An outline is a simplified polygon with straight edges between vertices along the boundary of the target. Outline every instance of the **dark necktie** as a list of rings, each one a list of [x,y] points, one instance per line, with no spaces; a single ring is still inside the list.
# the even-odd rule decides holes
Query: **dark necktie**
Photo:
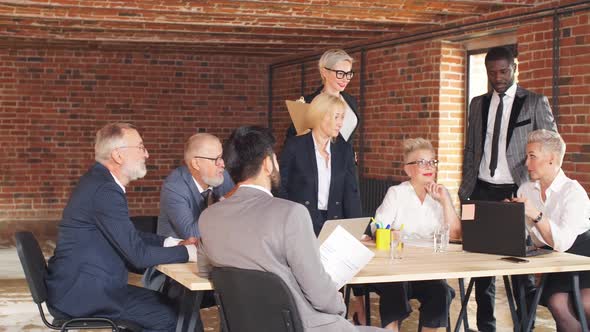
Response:
[[[211,189],[207,189],[201,193],[201,195],[203,199],[203,205],[202,203],[203,210],[214,203],[215,201],[214,194],[212,190]]]
[[[498,149],[500,132],[503,112],[503,98],[506,94],[502,93],[498,95],[500,99],[496,112],[494,124],[492,143],[492,147],[491,156],[489,167],[491,177],[494,177],[495,171],[497,167],[498,159]]]

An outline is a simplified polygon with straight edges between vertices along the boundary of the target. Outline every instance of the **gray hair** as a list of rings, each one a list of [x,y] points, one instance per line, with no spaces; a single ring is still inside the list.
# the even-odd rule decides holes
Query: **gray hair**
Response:
[[[421,137],[416,138],[406,139],[403,143],[403,155],[405,163],[409,155],[413,152],[419,150],[426,150],[431,151],[434,155],[435,151],[430,141]]]
[[[106,162],[110,160],[110,155],[113,150],[117,148],[125,145],[124,136],[124,130],[137,130],[135,126],[129,123],[119,122],[117,123],[111,123],[104,126],[96,133],[95,144],[95,160],[98,162]]]
[[[542,151],[553,153],[557,155],[559,159],[559,166],[563,165],[562,164],[566,149],[566,145],[564,141],[560,135],[556,132],[544,129],[540,129],[530,132],[528,135],[528,144],[539,143]]]
[[[321,73],[321,69],[326,67],[331,69],[337,63],[341,61],[348,61],[352,64],[354,60],[348,53],[341,49],[330,49],[323,53],[321,57],[318,62],[318,66]],[[321,80],[324,81],[323,75]]]

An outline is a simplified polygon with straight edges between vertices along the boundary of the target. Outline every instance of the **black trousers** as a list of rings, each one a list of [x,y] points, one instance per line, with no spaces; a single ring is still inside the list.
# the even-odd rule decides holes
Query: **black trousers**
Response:
[[[477,324],[478,330],[483,332],[496,331],[496,321],[494,316],[495,300],[495,277],[481,277],[475,279],[475,292],[477,307]],[[518,188],[515,184],[505,185],[496,185],[478,180],[473,193],[470,198],[472,200],[495,201],[501,201],[508,198],[515,197]],[[528,308],[532,302],[535,290],[534,281],[534,276],[530,275],[511,276],[518,313],[522,310],[520,304],[520,295],[518,291],[518,286],[522,283],[525,289],[525,298]]]
[[[425,281],[387,283],[374,284],[371,286],[380,296],[380,305],[379,309],[380,313],[382,326],[384,327],[395,321],[400,321],[408,317],[412,311],[409,303],[409,299],[417,299],[420,303],[420,322],[425,327],[435,328],[447,326],[450,305],[455,295],[453,288],[449,286],[445,280],[431,280]]]

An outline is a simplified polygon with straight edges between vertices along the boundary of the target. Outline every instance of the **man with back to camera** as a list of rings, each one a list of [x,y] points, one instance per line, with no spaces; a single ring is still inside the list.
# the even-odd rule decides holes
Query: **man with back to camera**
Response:
[[[226,171],[222,155],[222,144],[216,136],[206,133],[198,133],[193,135],[186,141],[184,152],[184,165],[173,170],[163,183],[160,196],[160,213],[157,230],[158,235],[180,238],[200,237],[198,222],[201,212],[210,204],[216,201],[232,189],[235,185]],[[142,281],[147,288],[162,291],[166,276],[153,267],[146,270]],[[170,299],[179,299],[184,286],[171,279],[166,294]],[[204,291],[201,307],[209,307],[215,305],[212,291]],[[202,323],[199,316],[196,331],[203,331]]]
[[[557,131],[555,121],[546,97],[527,90],[513,82],[516,65],[512,51],[504,47],[494,47],[489,50],[485,58],[485,64],[489,83],[493,90],[483,95],[473,98],[469,107],[468,128],[465,143],[462,182],[458,192],[461,201],[474,200],[501,201],[508,198],[515,197],[518,187],[530,179],[525,165],[527,137],[528,133],[538,129]],[[477,310],[477,324],[480,331],[495,331],[494,303],[495,299],[495,277],[482,277],[475,280]],[[534,290],[532,275],[528,278],[513,278],[514,290],[519,280],[523,281],[527,290],[527,300]],[[516,297],[518,305],[518,291]]]
[[[49,260],[46,281],[48,292],[48,307],[52,315],[57,318],[94,316],[133,322],[143,327],[145,331],[174,331],[177,319],[176,311],[161,294],[144,288],[128,285],[128,266],[139,269],[161,264],[196,261],[196,238],[182,241],[137,231],[130,220],[125,188],[130,182],[144,177],[147,173],[145,162],[149,155],[140,135],[133,125],[126,123],[113,123],[105,126],[97,132],[95,146],[95,164],[82,177],[73,192],[63,214],[54,256]]]
[[[268,129],[246,126],[235,129],[224,148],[224,157],[229,173],[239,186],[232,196],[204,211],[200,220],[201,239],[198,250],[198,268],[200,277],[208,277],[212,266],[227,266],[245,269],[268,271],[278,275],[289,287],[302,319],[305,331],[339,332],[348,331],[386,331],[375,327],[355,327],[343,317],[346,310],[343,299],[331,278],[324,269],[320,260],[318,242],[314,234],[310,216],[306,208],[301,204],[279,198],[272,197],[271,189],[278,189],[280,181],[279,167],[273,148],[275,140]]]

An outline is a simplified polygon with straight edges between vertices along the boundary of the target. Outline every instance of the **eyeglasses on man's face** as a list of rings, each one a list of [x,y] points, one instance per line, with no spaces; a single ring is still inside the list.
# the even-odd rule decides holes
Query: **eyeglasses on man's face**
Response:
[[[406,163],[406,165],[418,165],[418,167],[423,169],[428,167],[429,166],[434,168],[438,166],[439,161],[435,159],[429,160],[420,159],[418,160]]]
[[[354,73],[352,70],[347,72],[340,70],[336,70],[326,67],[323,68],[325,69],[334,72],[335,72],[337,80],[338,79],[342,79],[346,77],[346,79],[350,80],[354,77]]]
[[[117,149],[130,148],[135,148],[139,149],[144,155],[147,151],[148,150],[144,147],[146,146],[140,145],[136,145],[138,146],[125,146],[117,147]]]
[[[222,155],[217,156],[219,157],[211,157],[199,156],[195,156],[192,158],[204,159],[208,160],[213,161],[215,165],[220,166],[222,163],[223,165],[223,160]]]

